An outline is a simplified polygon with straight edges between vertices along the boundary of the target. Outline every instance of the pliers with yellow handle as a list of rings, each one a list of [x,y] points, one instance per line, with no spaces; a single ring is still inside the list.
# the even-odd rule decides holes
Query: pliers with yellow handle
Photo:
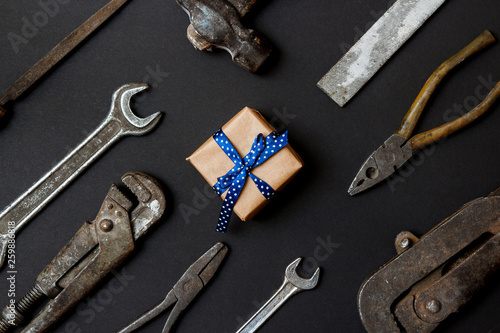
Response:
[[[382,145],[369,156],[357,174],[348,191],[349,195],[355,195],[379,183],[390,176],[413,156],[414,152],[440,140],[470,124],[487,111],[500,96],[500,81],[496,85],[484,100],[474,109],[457,119],[429,131],[411,137],[413,131],[425,106],[441,81],[449,72],[469,57],[495,42],[493,35],[489,31],[485,31],[464,49],[446,61],[431,75],[395,133],[388,138]]]

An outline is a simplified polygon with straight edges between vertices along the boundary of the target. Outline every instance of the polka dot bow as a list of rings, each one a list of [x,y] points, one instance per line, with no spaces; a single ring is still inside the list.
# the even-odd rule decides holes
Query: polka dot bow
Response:
[[[214,139],[220,147],[233,162],[236,165],[225,175],[218,178],[218,183],[215,184],[213,188],[219,196],[228,191],[221,209],[216,230],[218,232],[227,232],[229,222],[233,209],[246,181],[249,176],[254,182],[263,196],[269,200],[274,196],[275,192],[273,188],[264,181],[252,174],[251,170],[260,165],[288,144],[288,131],[279,136],[275,133],[269,134],[266,138],[261,134],[257,135],[250,151],[243,159],[238,154],[229,140],[220,128],[213,136]]]

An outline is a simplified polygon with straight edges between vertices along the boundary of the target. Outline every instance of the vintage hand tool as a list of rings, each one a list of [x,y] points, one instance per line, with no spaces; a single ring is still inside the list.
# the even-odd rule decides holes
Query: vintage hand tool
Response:
[[[123,175],[122,180],[138,198],[138,204],[132,212],[133,203],[118,190],[117,186],[113,184],[107,195],[95,220],[91,222],[86,222],[75,235],[36,279],[36,284],[23,299],[19,301],[15,307],[7,306],[3,312],[3,318],[0,324],[0,332],[5,333],[12,327],[22,325],[24,316],[37,302],[45,296],[51,299],[48,303],[30,323],[21,331],[27,333],[46,332],[70,309],[76,305],[113,269],[123,262],[133,250],[135,241],[145,234],[153,224],[159,220],[164,212],[166,203],[164,194],[159,184],[150,176],[136,171]]]
[[[298,258],[287,267],[285,273],[285,278],[283,283],[279,290],[267,301],[265,305],[252,316],[236,333],[250,333],[255,332],[263,325],[265,321],[275,313],[289,298],[298,293],[305,290],[309,290],[315,288],[319,279],[320,267],[317,268],[313,276],[309,279],[304,279],[297,275],[296,270],[302,258]]]
[[[431,96],[445,75],[467,58],[493,43],[496,39],[486,30],[469,45],[444,63],[431,75],[395,133],[391,136],[376,150],[367,159],[357,174],[348,191],[350,195],[355,195],[379,183],[391,175],[412,157],[413,153],[448,136],[470,124],[487,111],[500,96],[500,82],[495,86],[482,103],[468,113],[457,119],[434,129],[414,136],[410,139],[413,131],[423,110]]]
[[[339,106],[343,107],[376,73],[392,56],[423,24],[446,0],[398,0],[361,38],[339,61],[318,83],[318,87],[331,97]]]
[[[115,142],[126,135],[142,135],[147,133],[155,127],[161,117],[161,113],[156,113],[146,118],[139,118],[131,111],[130,102],[132,96],[147,88],[147,84],[137,83],[130,83],[118,88],[113,95],[111,108],[109,114],[103,122],[89,137],[70,153],[58,164],[15,201],[5,208],[0,214],[0,267],[2,266],[5,258],[9,236],[9,232],[13,229],[16,234],[37,213],[83,171]]]
[[[54,48],[45,56],[40,60],[10,87],[0,98],[0,119],[7,112],[4,106],[10,101],[14,101],[33,85],[39,79],[75,48],[120,8],[128,1],[126,0],[112,0],[105,6],[69,35]]]
[[[227,254],[228,249],[224,244],[219,242],[209,250],[194,263],[187,270],[167,295],[165,299],[153,308],[125,327],[121,329],[118,333],[127,333],[132,332],[157,316],[175,304],[161,333],[169,333],[174,324],[180,315],[212,278]]]
[[[402,326],[409,333],[427,333],[433,330],[452,313],[458,311],[460,307],[469,301],[477,290],[500,268],[500,188],[487,196],[471,201],[419,239],[409,232],[400,233],[395,242],[398,255],[381,267],[365,280],[358,294],[358,310],[367,332],[399,333]]]
[[[270,44],[259,34],[253,30],[245,28],[240,21],[243,16],[254,6],[257,0],[177,0],[177,3],[188,13],[191,23],[188,27],[187,34],[188,38],[196,49],[212,51],[212,46],[226,50],[230,53],[234,62],[248,71],[255,73],[268,57],[271,51]]]

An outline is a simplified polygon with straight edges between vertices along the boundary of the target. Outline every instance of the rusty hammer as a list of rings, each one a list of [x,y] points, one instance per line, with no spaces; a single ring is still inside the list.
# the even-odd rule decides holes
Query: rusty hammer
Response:
[[[212,46],[226,50],[230,53],[234,62],[245,69],[253,73],[257,71],[267,58],[271,51],[270,44],[261,36],[256,32],[243,26],[240,21],[243,16],[253,7],[257,0],[176,0],[179,5],[188,13],[191,23],[187,30],[187,37],[196,49],[212,51]]]

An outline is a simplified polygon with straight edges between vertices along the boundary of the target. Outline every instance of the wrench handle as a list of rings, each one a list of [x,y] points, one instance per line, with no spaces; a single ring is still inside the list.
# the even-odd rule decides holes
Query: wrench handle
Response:
[[[266,304],[255,313],[236,333],[252,333],[258,330],[265,322],[270,317],[292,296],[301,291],[301,290],[285,279],[284,283],[281,287],[266,303]]]
[[[84,141],[28,190],[0,213],[0,269],[3,265],[6,253],[6,247],[8,239],[9,231],[13,229],[16,233],[25,225],[73,180],[116,141],[122,136],[122,129],[119,121],[108,116],[104,122]]]

